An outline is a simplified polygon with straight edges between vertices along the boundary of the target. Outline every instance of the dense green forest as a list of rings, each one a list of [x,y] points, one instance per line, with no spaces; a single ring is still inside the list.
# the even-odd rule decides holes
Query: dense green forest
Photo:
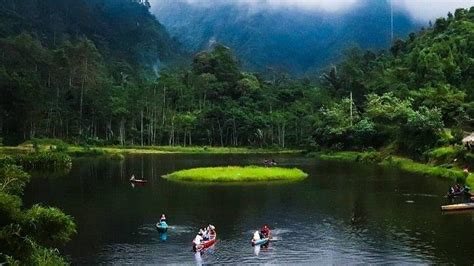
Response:
[[[295,78],[278,71],[264,74],[245,72],[230,48],[218,44],[193,56],[191,60],[177,41],[172,39],[154,16],[150,14],[148,1],[136,0],[22,0],[0,0],[0,144],[17,144],[33,138],[57,138],[84,145],[181,145],[276,147],[299,147],[316,150],[380,150],[420,158],[433,148],[459,143],[465,132],[471,132],[474,127],[474,8],[457,10],[404,40],[396,40],[388,50],[375,52],[354,48],[347,51],[343,60],[314,77]],[[58,209],[37,205],[27,209],[22,208],[21,195],[29,177],[22,167],[70,165],[70,157],[59,153],[38,153],[15,157],[0,157],[0,262],[48,265],[66,264],[55,249],[66,243],[76,231],[73,220]]]
[[[171,39],[163,27],[149,11],[149,1],[129,0],[83,0],[45,1],[27,0],[23,1],[9,0],[1,0],[0,5],[0,87],[1,91],[0,114],[0,132],[7,140],[12,136],[14,143],[35,136],[53,136],[70,139],[97,135],[96,131],[106,131],[99,120],[110,120],[108,126],[112,127],[112,116],[121,116],[121,101],[126,101],[125,97],[138,97],[138,87],[146,87],[150,79],[156,79],[156,72],[163,63],[177,61],[182,53],[177,43]],[[124,112],[131,112],[130,106],[125,106]]]
[[[360,149],[388,147],[397,151],[418,155],[432,147],[458,141],[464,131],[472,129],[474,54],[474,9],[460,9],[417,33],[410,34],[407,40],[396,40],[390,50],[377,52],[349,49],[342,61],[317,77],[295,79],[284,73],[276,72],[265,75],[245,72],[229,48],[219,44],[194,56],[192,62],[183,67],[172,67],[172,63],[155,74],[152,57],[170,61],[183,54],[175,41],[169,38],[166,32],[151,14],[146,1],[127,1],[95,0],[91,1],[65,1],[64,7],[49,1],[23,1],[23,7],[15,1],[9,1],[2,7],[0,75],[1,100],[0,107],[0,129],[5,142],[18,142],[35,137],[61,138],[77,143],[135,145],[188,145],[328,148],[337,149]],[[72,18],[68,14],[80,12]]]

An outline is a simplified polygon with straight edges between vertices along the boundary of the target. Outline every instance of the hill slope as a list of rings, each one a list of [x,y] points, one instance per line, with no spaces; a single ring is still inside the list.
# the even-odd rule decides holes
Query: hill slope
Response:
[[[173,35],[181,41],[189,49],[195,51],[207,48],[209,44],[216,41],[231,47],[242,60],[245,66],[264,71],[266,67],[281,67],[291,72],[300,74],[312,69],[317,69],[328,65],[341,56],[341,51],[345,48],[355,44],[363,48],[381,49],[389,47],[391,38],[390,27],[390,7],[387,1],[369,0],[342,13],[329,13],[321,11],[304,11],[297,9],[265,9],[253,10],[250,6],[234,4],[230,1],[208,6],[195,5],[185,1],[167,1],[157,0],[153,2],[152,10]],[[406,36],[409,32],[418,29],[420,25],[411,20],[409,14],[394,12],[395,36]]]

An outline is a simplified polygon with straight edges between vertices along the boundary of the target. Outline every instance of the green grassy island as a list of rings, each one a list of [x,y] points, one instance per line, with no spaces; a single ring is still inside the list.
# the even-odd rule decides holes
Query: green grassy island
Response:
[[[308,176],[302,170],[295,168],[269,167],[249,166],[229,166],[225,167],[210,167],[196,168],[177,171],[167,175],[162,176],[168,180],[181,181],[213,182],[244,182],[267,181],[293,181],[302,180]]]

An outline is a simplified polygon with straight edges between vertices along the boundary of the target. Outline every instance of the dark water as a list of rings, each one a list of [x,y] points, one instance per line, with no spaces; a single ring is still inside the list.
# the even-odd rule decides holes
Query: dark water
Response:
[[[75,217],[79,232],[62,252],[75,264],[124,263],[140,264],[171,263],[177,264],[212,263],[271,263],[275,264],[310,263],[338,264],[369,263],[474,263],[474,213],[442,214],[438,207],[446,201],[441,197],[451,182],[445,180],[407,174],[396,170],[361,164],[326,162],[292,156],[276,156],[277,161],[286,166],[296,166],[309,173],[309,178],[299,183],[246,185],[196,185],[176,183],[160,179],[161,175],[179,169],[200,166],[259,163],[262,156],[248,155],[145,155],[129,156],[122,162],[99,159],[77,159],[70,173],[63,177],[35,178],[25,192],[25,205],[37,202],[57,206]],[[216,226],[219,240],[214,247],[201,254],[191,253],[191,242],[198,228],[209,222]],[[274,240],[268,248],[256,249],[249,244],[252,232],[267,222],[273,229]],[[166,213],[171,227],[164,242],[154,226],[161,213]],[[132,173],[150,180],[149,185],[132,187],[127,180]]]

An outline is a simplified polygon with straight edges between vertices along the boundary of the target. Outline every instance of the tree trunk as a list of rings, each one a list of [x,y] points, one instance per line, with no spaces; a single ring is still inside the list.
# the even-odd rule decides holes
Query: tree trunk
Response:
[[[220,136],[220,142],[222,148],[224,146],[223,137],[223,130],[220,124],[220,123],[219,119],[217,122],[218,124],[218,128]]]
[[[82,132],[82,126],[83,108],[83,101],[85,90],[85,85],[87,77],[88,65],[88,60],[86,56],[85,61],[85,70],[81,84],[80,103],[80,108],[79,127],[79,133],[81,136]]]
[[[141,109],[141,125],[140,134],[141,140],[141,144],[142,148],[144,145],[144,143],[143,140],[144,142],[143,135],[144,137],[143,132],[144,122],[143,113],[143,109]]]
[[[121,146],[124,146],[125,144],[125,119],[123,118],[121,118],[119,128],[119,137]]]

